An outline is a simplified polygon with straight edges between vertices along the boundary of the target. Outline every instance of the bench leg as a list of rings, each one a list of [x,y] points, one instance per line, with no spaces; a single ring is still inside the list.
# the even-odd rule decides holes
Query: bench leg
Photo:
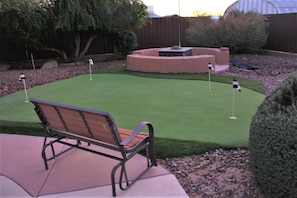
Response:
[[[152,138],[150,138],[150,142],[147,148],[148,150],[147,152],[149,156],[148,158],[149,158],[153,166],[157,166],[157,160],[154,144],[154,139]]]
[[[111,173],[112,189],[112,193],[114,197],[116,197],[116,193],[115,176],[117,169],[121,167],[121,169],[119,181],[119,185],[120,189],[124,191],[131,187],[132,185],[144,175],[154,166],[157,166],[155,155],[153,155],[151,156],[150,148],[147,146],[146,148],[147,166],[136,178],[131,181],[129,181],[125,165],[127,161],[133,157],[136,153],[128,158],[124,159],[113,168]],[[124,182],[126,186],[123,186]],[[125,181],[122,180],[124,179]]]
[[[66,152],[72,149],[74,147],[71,147],[65,150],[60,152],[61,153],[56,154],[55,150],[53,144],[54,146],[54,143],[58,142],[63,143],[59,141],[64,138],[66,137],[61,137],[49,142],[48,144],[47,141],[47,137],[45,137],[45,138],[42,150],[42,157],[44,161],[46,171],[47,169],[48,171],[48,165],[47,161],[49,161],[56,158],[57,157]],[[49,145],[51,148],[52,153],[52,157],[48,158],[47,158],[46,154],[46,150]],[[77,141],[77,145],[79,144]]]
[[[129,183],[129,182],[125,166],[125,161],[122,161],[116,165],[112,170],[111,175],[112,187],[112,191],[113,197],[116,197],[116,187],[115,178],[115,174],[118,168],[121,167],[120,179],[119,180],[119,185],[121,189],[121,190],[125,190],[129,188],[134,182],[135,184],[135,181],[131,183]],[[123,181],[123,176],[124,174],[126,185],[125,189],[122,185]],[[136,178],[135,180],[137,180]]]
[[[116,193],[115,178],[115,174],[118,168],[122,166],[122,162],[121,162],[115,166],[112,170],[111,174],[112,188],[112,193],[113,197],[116,197]]]

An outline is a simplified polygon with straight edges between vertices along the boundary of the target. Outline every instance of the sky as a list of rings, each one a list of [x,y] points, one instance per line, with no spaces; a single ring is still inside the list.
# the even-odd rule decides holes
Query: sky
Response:
[[[193,12],[199,10],[199,13],[207,13],[213,16],[219,16],[223,15],[227,7],[228,7],[237,0],[142,0],[145,5],[149,6],[153,6],[154,13],[161,16],[171,15],[175,14],[183,16],[195,16]]]

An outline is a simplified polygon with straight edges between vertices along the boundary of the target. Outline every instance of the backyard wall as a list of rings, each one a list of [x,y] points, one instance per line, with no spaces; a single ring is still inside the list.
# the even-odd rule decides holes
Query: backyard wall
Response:
[[[169,47],[179,44],[179,25],[180,23],[181,34],[180,36],[181,46],[185,47],[191,45],[187,42],[186,35],[186,31],[189,27],[191,23],[197,17],[180,17],[176,15],[171,16],[159,18],[154,18],[149,20],[146,25],[136,32],[138,41],[138,49]],[[286,14],[266,15],[268,18],[269,27],[267,29],[269,36],[264,48],[267,49],[288,52],[297,53],[297,38],[296,34],[297,30],[297,13],[292,13],[290,14]],[[91,45],[86,55],[100,54],[113,53],[114,40],[111,34],[100,34],[94,40]],[[36,55],[36,58],[47,58],[45,54]]]

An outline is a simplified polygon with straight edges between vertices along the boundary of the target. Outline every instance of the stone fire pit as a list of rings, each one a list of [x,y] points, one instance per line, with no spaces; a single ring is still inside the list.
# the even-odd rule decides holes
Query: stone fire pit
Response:
[[[229,48],[202,48],[196,47],[190,48],[188,47],[175,50],[168,48],[155,48],[145,49],[133,51],[132,54],[127,56],[127,66],[128,70],[137,71],[147,72],[170,73],[204,73],[208,72],[208,65],[209,61],[214,67],[216,73],[217,72],[228,70],[229,66]]]

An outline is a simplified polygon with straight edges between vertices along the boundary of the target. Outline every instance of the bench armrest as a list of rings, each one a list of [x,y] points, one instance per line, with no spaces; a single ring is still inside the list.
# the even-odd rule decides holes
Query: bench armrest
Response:
[[[126,145],[133,140],[142,129],[146,126],[148,127],[149,131],[149,138],[153,138],[154,134],[154,130],[152,125],[151,123],[146,121],[142,121],[133,131],[126,139],[121,142],[121,145],[124,146]]]

